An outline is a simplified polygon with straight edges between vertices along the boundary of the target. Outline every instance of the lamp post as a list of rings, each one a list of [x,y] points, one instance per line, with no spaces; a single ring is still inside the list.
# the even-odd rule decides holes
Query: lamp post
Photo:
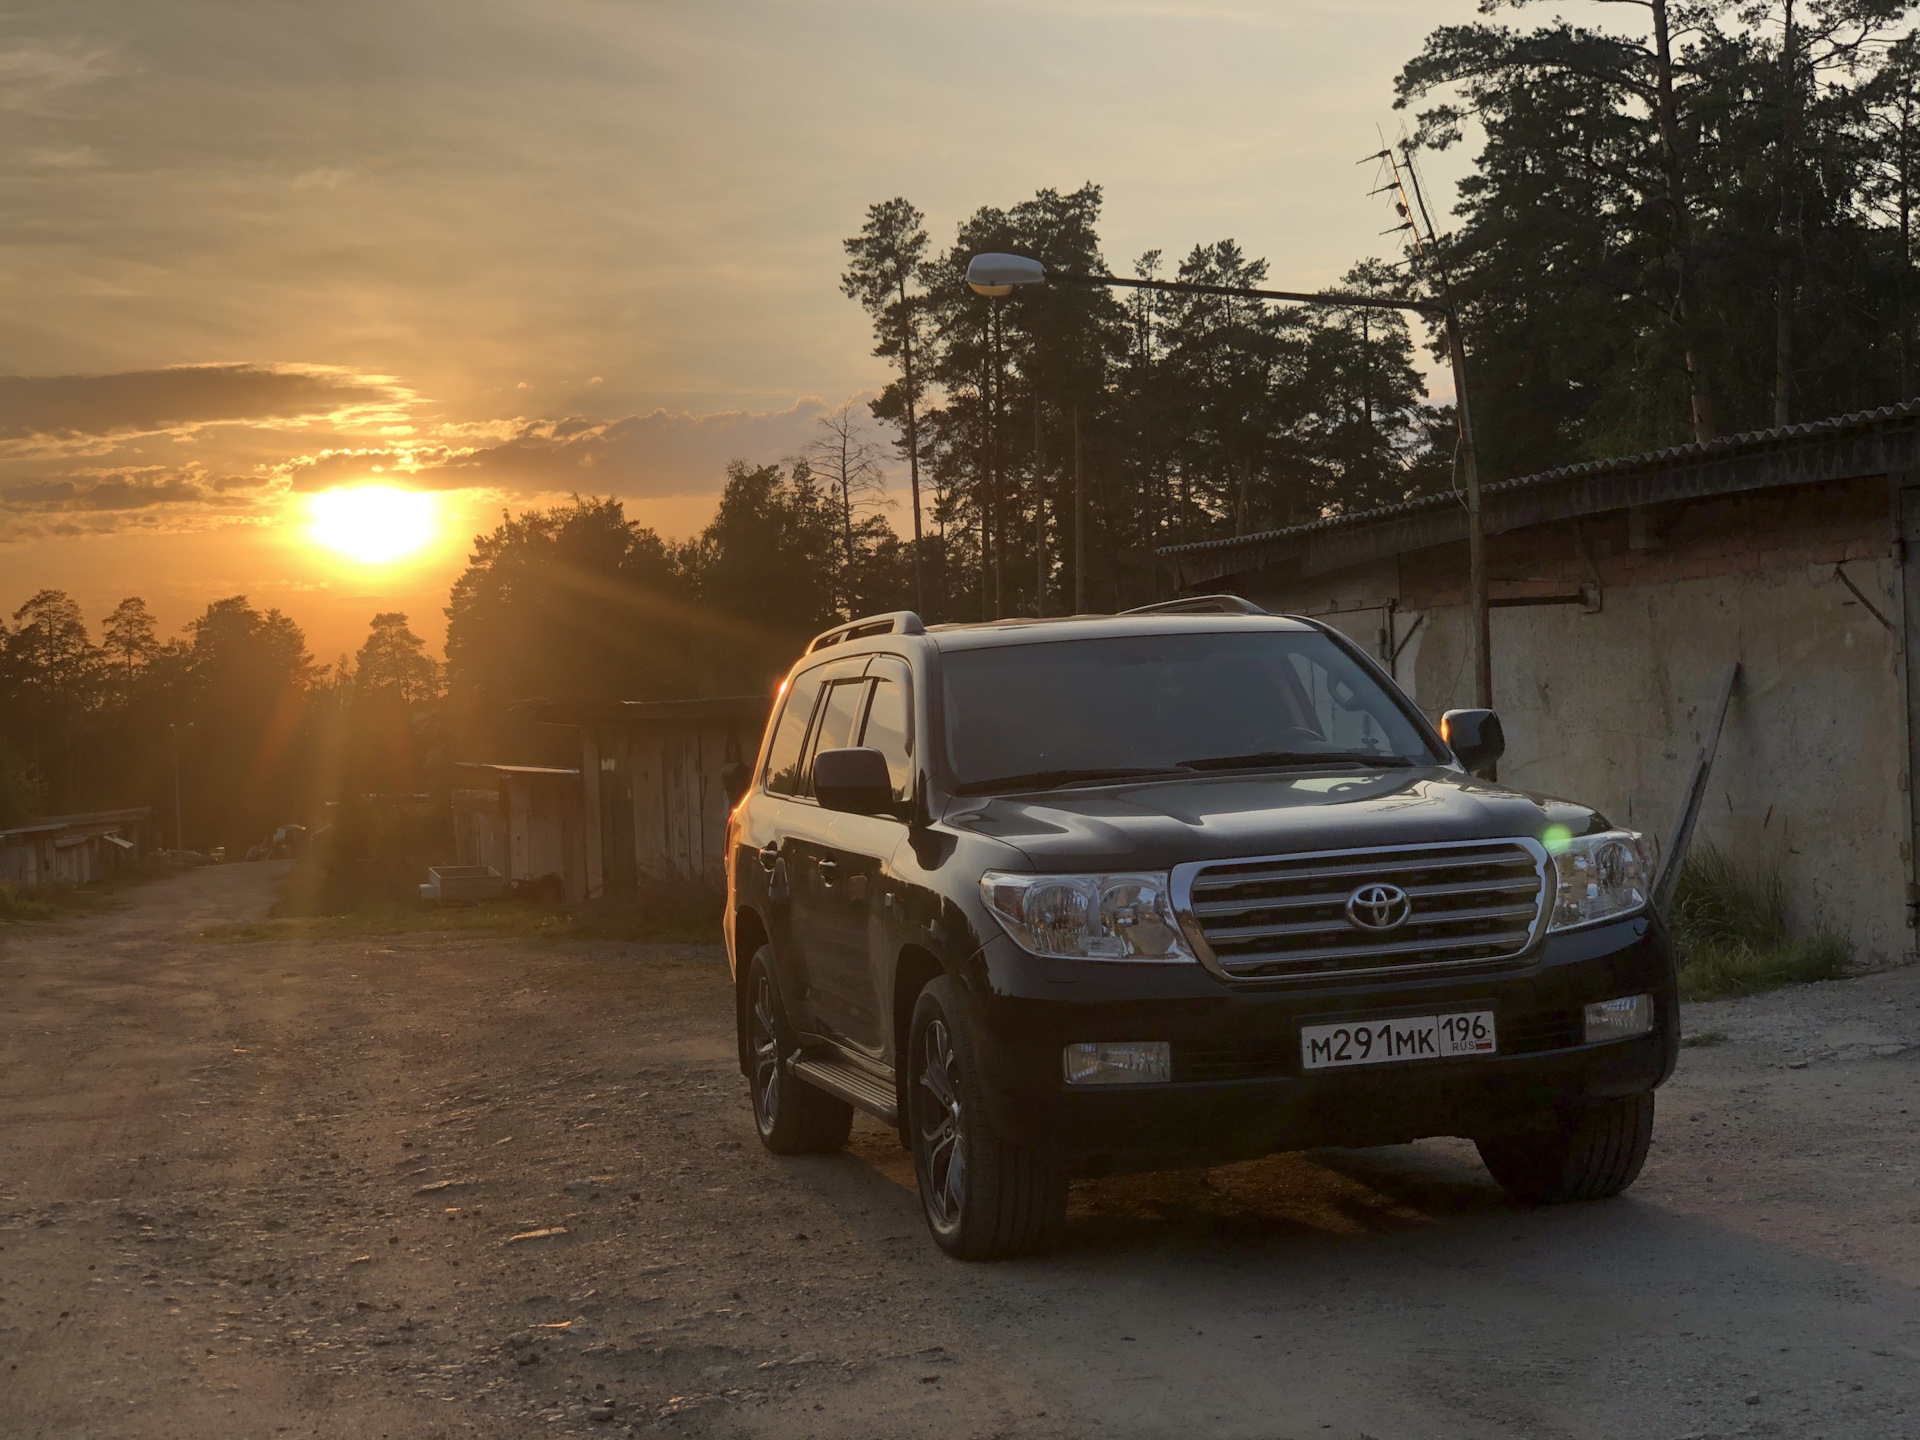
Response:
[[[965,277],[975,293],[998,299],[1017,287],[1053,283],[1155,290],[1164,292],[1269,300],[1344,309],[1377,309],[1415,312],[1443,325],[1456,391],[1456,415],[1467,494],[1471,638],[1476,706],[1492,708],[1490,637],[1484,533],[1478,472],[1467,387],[1464,349],[1449,287],[1447,300],[1414,300],[1341,292],[1301,292],[1234,287],[1097,274],[1084,275],[1053,271],[1030,257],[1000,253],[982,253],[971,256]]]

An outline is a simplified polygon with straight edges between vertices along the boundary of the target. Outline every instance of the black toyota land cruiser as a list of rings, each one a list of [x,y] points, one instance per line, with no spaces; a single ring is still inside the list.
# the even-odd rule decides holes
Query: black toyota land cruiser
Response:
[[[777,1154],[830,1151],[846,1143],[855,1106],[896,1127],[913,1154],[924,1212],[937,1243],[957,1257],[988,1258],[1032,1251],[1059,1237],[1072,1175],[1214,1163],[1311,1146],[1379,1146],[1440,1134],[1471,1137],[1497,1181],[1527,1202],[1595,1199],[1619,1193],[1639,1172],[1678,1039],[1674,966],[1639,840],[1585,807],[1477,780],[1504,745],[1488,711],[1450,711],[1437,730],[1362,649],[1326,625],[1225,599],[1112,616],[925,627],[911,612],[862,619],[820,635],[784,683],[754,770],[738,769],[728,832],[727,938],[736,986],[739,1053],[762,1142]]]

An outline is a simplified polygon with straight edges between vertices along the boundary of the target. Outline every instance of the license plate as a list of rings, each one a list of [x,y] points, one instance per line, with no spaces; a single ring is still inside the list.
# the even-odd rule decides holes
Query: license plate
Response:
[[[1305,1070],[1497,1053],[1494,1012],[1478,1011],[1395,1018],[1350,1023],[1302,1026],[1301,1033],[1302,1061]]]

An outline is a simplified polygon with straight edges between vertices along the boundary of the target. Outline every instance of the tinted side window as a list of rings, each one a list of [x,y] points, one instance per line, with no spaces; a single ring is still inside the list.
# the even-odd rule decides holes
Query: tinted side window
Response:
[[[820,709],[820,718],[815,727],[815,736],[808,750],[807,785],[804,793],[811,794],[811,757],[821,751],[850,747],[868,685],[864,679],[853,679],[832,684]]]
[[[765,787],[772,793],[791,795],[800,794],[803,775],[801,761],[809,723],[820,688],[823,671],[816,668],[797,677],[789,688],[769,753]]]
[[[864,746],[879,750],[887,759],[896,799],[910,799],[913,773],[911,711],[906,668],[892,663],[876,662],[874,668],[877,679],[860,743]]]

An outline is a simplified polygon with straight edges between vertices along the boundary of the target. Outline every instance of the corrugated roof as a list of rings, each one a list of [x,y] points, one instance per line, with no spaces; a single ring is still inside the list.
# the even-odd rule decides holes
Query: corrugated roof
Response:
[[[51,816],[22,825],[0,830],[0,838],[79,828],[114,826],[147,819],[150,813],[150,807],[135,807],[116,810]]]
[[[516,775],[577,776],[581,773],[577,768],[567,768],[475,762],[455,762],[455,768],[481,770],[493,773]]]
[[[1554,483],[1615,473],[1683,464],[1694,460],[1715,458],[1792,440],[1824,437],[1850,429],[1863,429],[1899,419],[1920,416],[1920,400],[1807,423],[1748,432],[1629,456],[1580,463],[1481,486],[1484,499]],[[1209,552],[1367,525],[1383,520],[1465,506],[1462,492],[1446,491],[1368,510],[1327,516],[1297,525],[1249,534],[1161,547],[1157,553],[1169,556]]]
[[[665,701],[578,701],[534,699],[517,702],[509,708],[544,723],[567,724],[604,724],[664,722],[719,718],[763,719],[771,707],[773,697],[769,694]]]

